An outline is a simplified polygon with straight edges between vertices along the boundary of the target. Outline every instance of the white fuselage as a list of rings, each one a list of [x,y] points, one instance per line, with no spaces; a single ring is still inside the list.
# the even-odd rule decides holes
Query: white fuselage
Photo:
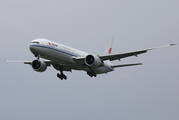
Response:
[[[83,64],[75,62],[73,58],[76,57],[85,57],[90,54],[67,46],[54,42],[49,40],[43,39],[34,39],[30,44],[30,48],[31,52],[35,55],[41,55],[39,56],[48,60],[50,60],[60,65],[64,65],[72,69],[77,70],[81,70],[88,71],[89,69],[89,67]],[[106,73],[114,70],[111,66],[110,62],[106,61],[104,61],[104,65],[96,68],[92,68],[95,73],[98,74]]]

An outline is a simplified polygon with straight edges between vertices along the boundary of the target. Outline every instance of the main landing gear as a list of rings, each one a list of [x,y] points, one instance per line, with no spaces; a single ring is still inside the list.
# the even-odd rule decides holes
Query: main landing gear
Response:
[[[59,74],[58,72],[57,77],[61,79],[61,80],[65,79],[66,81],[67,77],[64,73],[63,75],[63,71],[59,71],[62,73]]]
[[[98,75],[92,71],[87,71],[87,73],[90,77],[94,77],[92,76],[96,77]]]

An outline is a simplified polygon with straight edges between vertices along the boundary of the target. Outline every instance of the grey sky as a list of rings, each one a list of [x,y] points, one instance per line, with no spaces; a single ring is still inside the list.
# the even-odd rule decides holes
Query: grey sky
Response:
[[[28,120],[41,119],[46,120],[51,119],[55,120],[59,119],[72,120],[97,120],[101,119],[106,120],[115,120],[119,119],[124,120],[178,120],[179,118],[179,62],[178,45],[149,52],[138,57],[133,57],[113,62],[114,64],[133,63],[143,62],[143,66],[120,68],[107,75],[100,75],[96,78],[90,78],[85,72],[79,71],[73,71],[73,73],[65,73],[68,77],[68,81],[60,81],[56,76],[57,71],[52,68],[48,68],[44,73],[38,73],[33,71],[30,66],[16,63],[4,63],[4,59],[15,60],[35,60],[34,56],[29,51],[29,46],[30,41],[36,38],[45,38],[88,52],[98,54],[103,54],[111,37],[114,37],[114,41],[113,52],[123,52],[159,46],[174,43],[179,43],[179,0],[114,0],[92,0],[88,1],[80,0],[73,1],[69,0],[53,1],[48,0],[38,1],[33,0],[29,1],[19,0],[1,0],[0,9],[0,38],[1,42],[0,47],[0,67],[0,120],[7,120],[11,119],[16,120]]]

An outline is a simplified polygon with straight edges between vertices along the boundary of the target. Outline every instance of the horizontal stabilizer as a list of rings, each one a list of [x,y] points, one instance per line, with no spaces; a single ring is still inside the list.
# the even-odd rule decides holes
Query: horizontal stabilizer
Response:
[[[113,68],[122,67],[133,66],[138,65],[142,65],[142,63],[138,63],[134,64],[128,64],[118,65],[110,66]]]

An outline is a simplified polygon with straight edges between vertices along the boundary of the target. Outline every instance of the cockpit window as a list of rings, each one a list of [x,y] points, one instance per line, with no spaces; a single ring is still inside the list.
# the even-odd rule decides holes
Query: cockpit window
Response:
[[[33,43],[40,44],[38,43],[40,42],[33,41],[35,42],[30,42]]]

